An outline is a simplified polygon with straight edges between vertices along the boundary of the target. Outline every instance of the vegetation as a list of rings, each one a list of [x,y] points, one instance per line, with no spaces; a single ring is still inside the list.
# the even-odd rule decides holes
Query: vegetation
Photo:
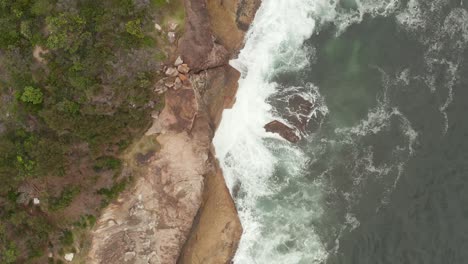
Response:
[[[52,197],[50,200],[49,206],[50,210],[55,211],[66,208],[67,207],[71,204],[75,196],[79,194],[80,192],[80,188],[76,186],[67,186],[58,197]]]
[[[97,191],[97,193],[104,196],[103,203],[104,206],[108,204],[111,200],[115,199],[121,192],[125,190],[126,185],[128,184],[128,180],[124,179],[116,183],[110,188],[102,188]]]
[[[99,1],[91,0],[20,0],[16,1],[0,0],[0,183],[0,263],[44,263],[48,250],[52,250],[56,253],[62,248],[76,244],[73,228],[88,228],[93,226],[101,204],[107,204],[118,196],[129,182],[128,178],[121,176],[122,162],[119,157],[129,144],[147,128],[151,119],[149,114],[155,106],[160,108],[163,101],[154,95],[152,88],[161,59],[165,57],[164,41],[154,27],[154,21],[165,21],[164,12],[171,8],[166,1],[118,0]],[[95,204],[79,207],[81,196],[90,198]],[[32,204],[32,197],[40,197],[40,204]]]

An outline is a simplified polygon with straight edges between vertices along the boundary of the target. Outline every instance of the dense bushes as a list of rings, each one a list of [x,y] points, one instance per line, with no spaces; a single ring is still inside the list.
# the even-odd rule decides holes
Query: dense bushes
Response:
[[[51,215],[62,213],[76,198],[81,191],[76,177],[92,177],[110,170],[119,173],[122,165],[118,155],[132,139],[146,128],[150,119],[151,106],[161,104],[152,92],[152,86],[162,53],[159,49],[153,24],[155,8],[165,6],[165,1],[155,0],[150,1],[116,0],[101,1],[91,0],[69,0],[65,1],[47,0],[0,0],[0,183],[0,263],[13,263],[18,258],[22,262],[42,255],[53,237],[65,244],[73,243],[73,234],[53,221]],[[46,205],[34,207],[17,203],[19,187],[31,181],[40,182],[53,177],[62,179],[51,196],[48,189],[39,190]],[[129,180],[124,179],[108,187],[97,190],[84,190],[93,195],[101,196],[106,204],[124,190]],[[96,221],[94,216],[86,213],[85,226],[91,226]],[[82,175],[73,171],[78,169],[92,173]],[[13,235],[20,231],[25,233],[20,237]],[[42,50],[42,54],[35,52],[33,58],[33,50]]]

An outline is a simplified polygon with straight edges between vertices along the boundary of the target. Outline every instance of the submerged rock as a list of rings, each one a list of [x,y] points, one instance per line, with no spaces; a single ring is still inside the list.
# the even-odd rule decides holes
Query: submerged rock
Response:
[[[290,127],[279,121],[275,120],[265,125],[264,127],[267,132],[277,133],[278,134],[285,139],[293,143],[297,143],[300,139],[300,138],[296,133],[296,129]]]

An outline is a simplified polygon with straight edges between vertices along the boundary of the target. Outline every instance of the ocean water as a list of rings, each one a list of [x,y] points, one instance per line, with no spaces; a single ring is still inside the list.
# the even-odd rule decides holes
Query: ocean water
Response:
[[[364,264],[397,263],[420,264],[468,264],[468,0],[263,0],[238,59],[230,63],[242,73],[235,107],[225,111],[214,141],[216,153],[237,206],[244,231],[234,262],[241,264],[349,263]],[[291,144],[275,134],[265,132],[263,126],[274,119],[292,125],[290,117],[304,118],[290,99],[299,96],[314,104],[314,111],[305,116],[312,120],[300,134],[303,138],[298,144]]]

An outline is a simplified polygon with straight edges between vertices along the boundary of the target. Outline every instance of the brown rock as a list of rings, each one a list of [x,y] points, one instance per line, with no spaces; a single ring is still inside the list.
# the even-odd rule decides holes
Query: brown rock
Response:
[[[178,66],[177,69],[180,73],[187,74],[189,74],[187,73],[191,70],[190,69],[187,64],[182,64]]]
[[[194,119],[197,113],[198,109],[198,103],[196,98],[195,91],[191,88],[177,89],[179,90],[170,89],[166,92],[165,101],[165,106],[159,117],[161,122],[162,126],[179,133],[183,131],[190,131],[193,125]]]
[[[213,68],[222,65],[227,64],[229,59],[229,53],[225,48],[213,41],[213,36],[211,28],[210,16],[207,10],[205,0],[184,0],[186,13],[186,20],[185,31],[179,43],[179,49],[183,59],[193,71],[198,72],[209,68]]]
[[[260,6],[261,0],[226,0],[222,1],[216,0],[207,0],[208,11],[212,21],[216,21],[216,23],[212,23],[212,27],[213,33],[216,37],[217,41],[221,44],[234,56],[242,47],[244,42],[244,36],[252,21],[259,6]]]
[[[203,203],[199,212],[195,220],[194,226],[192,229],[190,238],[185,245],[181,255],[178,261],[179,264],[212,264],[227,263],[235,253],[242,233],[242,227],[238,217],[235,205],[226,186],[221,170],[217,163],[213,172],[208,174],[205,178],[205,186],[203,196]]]
[[[188,78],[187,76],[183,74],[179,74],[178,77],[183,84],[184,82],[184,84],[188,82]]]
[[[184,0],[186,13],[185,33],[179,43],[182,58],[195,73],[206,70],[207,75],[191,76],[189,84],[177,90],[169,89],[165,95],[166,104],[160,116],[161,125],[166,133],[157,137],[162,149],[147,161],[149,170],[144,176],[136,179],[135,186],[125,192],[118,200],[103,211],[92,233],[92,243],[87,263],[162,263],[173,264],[178,260],[182,263],[205,264],[229,263],[234,255],[242,231],[235,207],[210,147],[215,128],[219,122],[223,107],[233,105],[239,73],[227,64],[230,55],[235,54],[242,45],[244,31],[238,28],[237,18],[249,13],[238,10],[260,0]],[[211,9],[215,4],[222,12],[216,13]],[[229,32],[237,32],[233,38],[229,38]],[[218,42],[228,46],[229,52],[223,47]],[[213,34],[211,26],[218,29]],[[193,81],[196,88],[191,89]],[[181,249],[186,241],[185,250]],[[176,77],[179,73],[170,75]]]
[[[264,127],[267,132],[277,133],[278,134],[285,139],[293,143],[297,143],[300,139],[300,137],[296,134],[296,130],[295,129],[288,126],[279,121],[275,120],[265,125]]]
[[[86,263],[126,263],[126,259],[135,264],[152,263],[175,263],[192,227],[193,222],[201,204],[204,185],[204,176],[212,170],[207,159],[209,155],[212,131],[207,119],[199,107],[194,91],[191,87],[177,90],[167,90],[165,107],[159,116],[162,127],[168,132],[157,136],[161,149],[156,154],[148,153],[140,157],[140,164],[147,163],[148,171],[141,177],[137,178],[134,186],[103,211],[92,233],[92,242]],[[193,123],[196,117],[198,122]]]

